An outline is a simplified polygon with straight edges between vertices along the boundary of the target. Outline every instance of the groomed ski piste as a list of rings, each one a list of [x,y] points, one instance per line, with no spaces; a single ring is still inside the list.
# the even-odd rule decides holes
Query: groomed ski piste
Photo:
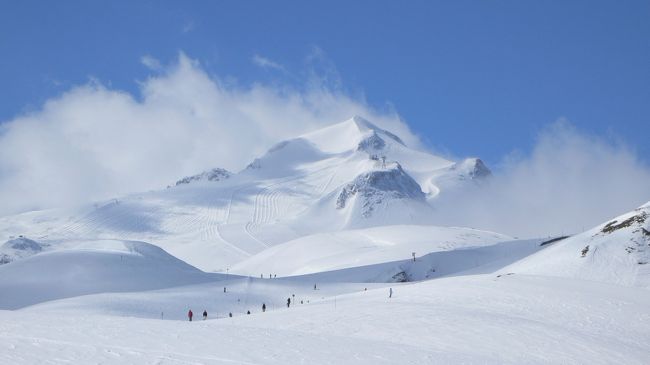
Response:
[[[568,238],[517,239],[503,234],[462,227],[439,227],[428,217],[439,194],[479,183],[490,173],[478,158],[455,162],[408,148],[397,136],[357,117],[277,145],[238,174],[216,169],[180,180],[168,188],[89,204],[82,207],[31,212],[0,218],[0,307],[0,364],[290,364],[650,364],[650,203]],[[186,316],[191,308],[193,321]]]

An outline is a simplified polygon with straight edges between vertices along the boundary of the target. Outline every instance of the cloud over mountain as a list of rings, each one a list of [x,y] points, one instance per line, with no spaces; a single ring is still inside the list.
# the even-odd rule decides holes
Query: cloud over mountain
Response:
[[[17,117],[0,125],[0,199],[3,203],[0,214],[91,200],[129,192],[162,187],[182,176],[215,167],[237,171],[276,142],[357,115],[363,115],[383,127],[397,132],[413,144],[418,144],[417,139],[394,111],[380,111],[371,107],[363,100],[349,96],[346,92],[320,83],[315,79],[306,80],[304,89],[258,83],[247,87],[233,86],[206,72],[196,61],[181,53],[175,63],[166,67],[152,69],[153,75],[140,83],[140,94],[134,95],[108,87],[96,81],[76,87],[47,101],[40,110]],[[145,56],[146,63],[159,65],[152,57]]]

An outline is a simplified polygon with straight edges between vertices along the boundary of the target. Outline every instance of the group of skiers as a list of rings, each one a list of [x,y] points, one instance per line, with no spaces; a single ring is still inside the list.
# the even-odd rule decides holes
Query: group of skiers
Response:
[[[190,308],[187,315],[190,322],[192,321],[193,317],[193,313],[191,309]],[[290,296],[287,300],[286,304],[287,308],[290,308],[292,301]],[[203,310],[203,320],[206,320],[208,315],[207,310]],[[393,289],[391,288],[393,287],[389,288],[389,298],[392,298],[393,294]],[[266,304],[262,302],[262,312],[266,312]],[[232,318],[233,316],[232,312],[229,312],[229,317]],[[247,315],[251,314],[250,310],[247,310]],[[317,287],[315,283],[314,286],[314,290],[317,290]],[[295,301],[295,294],[292,294],[292,296]],[[226,291],[226,287],[224,287],[224,294]],[[364,291],[367,291],[367,288],[364,288]],[[301,299],[300,303],[303,304],[303,302]]]

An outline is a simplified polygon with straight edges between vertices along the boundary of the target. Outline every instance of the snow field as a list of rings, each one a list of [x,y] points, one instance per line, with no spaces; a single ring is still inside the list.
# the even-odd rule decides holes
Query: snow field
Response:
[[[193,322],[120,317],[99,313],[90,314],[84,310],[84,297],[77,298],[66,307],[53,308],[46,306],[13,312],[0,311],[0,363],[36,363],[46,359],[52,362],[116,363],[218,364],[279,363],[360,364],[392,363],[543,364],[552,363],[575,364],[646,364],[650,359],[650,335],[648,331],[650,293],[629,288],[577,280],[518,275],[498,277],[491,275],[465,276],[394,286],[394,297],[389,299],[386,287],[329,297],[325,300],[291,308],[213,320]],[[168,291],[169,300],[185,300]],[[119,302],[124,298],[116,294],[106,294]],[[264,280],[260,285],[275,285],[272,280]],[[202,310],[195,309],[198,318]]]

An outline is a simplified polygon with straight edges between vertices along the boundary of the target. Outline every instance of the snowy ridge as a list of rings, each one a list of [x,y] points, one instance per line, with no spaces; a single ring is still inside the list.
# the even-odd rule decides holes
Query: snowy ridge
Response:
[[[624,214],[585,232],[555,243],[549,248],[527,258],[505,269],[514,272],[541,275],[559,276],[611,283],[619,285],[650,288],[650,206],[646,204],[631,212]]]

